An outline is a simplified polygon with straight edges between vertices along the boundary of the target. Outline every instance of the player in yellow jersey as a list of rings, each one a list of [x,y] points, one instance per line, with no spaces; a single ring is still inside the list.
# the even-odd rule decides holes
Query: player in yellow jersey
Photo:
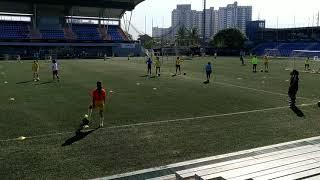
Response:
[[[310,69],[310,59],[308,56],[307,59],[305,61],[305,71],[309,71]]]
[[[176,74],[174,75],[177,75],[179,69],[179,75],[181,75],[181,67],[183,60],[180,59],[180,57],[177,57],[176,62]]]
[[[40,80],[39,76],[39,72],[40,66],[38,60],[35,60],[32,64],[33,78],[34,81],[39,81]]]
[[[155,65],[156,71],[156,75],[160,77],[161,69],[161,65],[160,58],[158,57],[156,57]]]
[[[257,73],[257,71],[258,59],[256,55],[252,58],[253,72],[256,73]]]

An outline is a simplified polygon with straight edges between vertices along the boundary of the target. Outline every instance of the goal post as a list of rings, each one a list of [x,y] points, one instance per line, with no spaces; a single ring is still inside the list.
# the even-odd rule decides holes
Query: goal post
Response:
[[[277,49],[265,49],[264,51],[264,55],[266,55],[270,57],[277,58],[275,57],[280,57],[280,51]]]
[[[45,57],[44,57],[46,61],[50,61],[54,59],[57,59],[57,54],[45,54]]]
[[[320,73],[320,61],[319,59],[320,55],[320,51],[312,50],[293,50],[291,53],[288,65],[287,66],[286,70],[291,70],[295,69],[297,70],[311,72],[316,73]],[[306,67],[305,65],[307,61],[309,65],[309,67]]]

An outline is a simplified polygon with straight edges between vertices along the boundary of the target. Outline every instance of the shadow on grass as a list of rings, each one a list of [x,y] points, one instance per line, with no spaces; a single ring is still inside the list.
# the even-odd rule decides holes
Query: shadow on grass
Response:
[[[25,84],[30,83],[35,81],[32,80],[27,80],[29,81],[24,81],[18,82],[15,84]]]
[[[45,82],[43,82],[35,85],[44,85],[53,83],[55,81],[47,81]]]
[[[66,140],[62,145],[63,147],[65,146],[69,146],[76,142],[77,142],[83,139],[87,136],[92,133],[98,129],[100,128],[95,128],[97,129],[93,129],[85,132],[77,132],[76,135]]]
[[[289,108],[299,117],[305,117],[304,113],[303,113],[298,107],[294,106]]]
[[[204,81],[203,84],[209,84],[209,81]]]
[[[139,77],[145,78],[147,77],[151,78],[156,78],[156,76],[151,76],[149,77],[149,75],[143,75]]]

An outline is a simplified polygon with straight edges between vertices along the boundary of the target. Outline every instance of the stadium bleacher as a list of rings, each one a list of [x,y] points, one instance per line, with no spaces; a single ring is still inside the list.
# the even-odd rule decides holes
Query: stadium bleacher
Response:
[[[123,31],[119,26],[113,25],[109,25],[108,28],[99,28],[99,26],[95,24],[74,24],[67,26],[73,28],[64,28],[55,26],[51,26],[39,27],[39,29],[35,29],[31,30],[30,28],[31,26],[30,22],[6,21],[0,21],[0,39],[4,40],[9,39],[7,40],[13,39],[20,40],[33,39],[56,40],[63,40],[70,39],[86,41],[99,41],[103,40],[122,41],[127,41],[128,39]],[[102,33],[103,29],[106,33]],[[33,34],[40,34],[38,35],[31,35]],[[102,37],[105,36],[105,38]]]
[[[61,40],[65,39],[64,30],[63,32],[62,28],[51,28],[47,27],[49,28],[40,29],[40,31],[42,39],[46,39]]]
[[[319,145],[320,141],[320,137],[312,137],[314,138],[305,139],[253,149],[226,154],[183,162],[160,167],[143,170],[101,178],[105,180],[114,179],[122,180],[123,179],[137,179],[160,180],[256,180],[277,179],[281,180],[302,179],[320,179],[320,149]]]
[[[73,25],[68,25],[70,26],[77,37],[78,40],[89,40],[93,41],[98,40],[102,40],[100,35],[98,31],[98,25],[92,24],[71,24]]]
[[[30,37],[30,23],[26,22],[10,21],[0,21],[0,39],[15,39],[19,40],[22,39],[22,40],[31,38]]]
[[[14,59],[17,54],[21,55],[22,59],[30,59],[34,58],[33,54],[40,54],[40,58],[45,58],[47,52],[56,54],[60,58],[78,57],[83,58],[89,58],[87,57],[97,58],[104,55],[126,57],[130,54],[142,55],[144,53],[138,41],[131,40],[128,36],[121,28],[121,19],[125,11],[131,11],[135,6],[144,0],[125,0],[115,3],[111,0],[102,0],[98,2],[82,1],[80,5],[75,2],[64,4],[67,2],[48,2],[44,0],[40,0],[36,2],[28,0],[11,0],[10,5],[5,1],[0,3],[3,9],[2,17],[0,21],[0,59]],[[89,51],[84,50],[91,46],[96,46],[100,48],[93,48]],[[106,13],[99,13],[103,7]],[[18,9],[14,9],[16,5],[22,7]],[[63,9],[69,9],[69,11],[64,11]],[[33,6],[36,4],[41,4],[38,6]],[[111,5],[106,2],[112,2]]]
[[[115,41],[120,40],[125,40],[125,36],[124,38],[121,33],[122,30],[117,26],[111,26],[113,25],[109,26],[108,27],[108,34],[110,38],[110,40],[117,40]]]
[[[264,55],[265,51],[265,49],[278,49],[281,57],[287,57],[291,56],[292,51],[295,50],[304,50],[315,51],[313,50],[319,51],[320,49],[320,43],[314,42],[304,42],[286,43],[267,42],[266,43],[262,43],[257,46],[253,49],[253,53],[254,53],[260,56]]]

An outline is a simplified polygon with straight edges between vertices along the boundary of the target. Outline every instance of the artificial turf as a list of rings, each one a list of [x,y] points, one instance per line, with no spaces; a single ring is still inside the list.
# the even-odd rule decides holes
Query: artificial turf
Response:
[[[251,65],[241,66],[238,58],[196,58],[182,62],[184,75],[172,77],[174,70],[174,57],[164,58],[161,78],[145,78],[146,66],[142,58],[133,58],[129,61],[119,58],[106,61],[100,60],[60,60],[61,82],[51,82],[50,63],[41,62],[40,74],[41,82],[32,82],[31,61],[20,63],[5,61],[0,63],[0,175],[0,179],[84,179],[100,177],[209,156],[310,137],[319,135],[320,125],[319,121],[320,109],[316,106],[307,106],[300,108],[306,117],[299,117],[286,107],[289,72],[284,70],[288,64],[288,60],[271,60],[269,73],[251,73]],[[107,91],[114,91],[105,111],[105,128],[97,130],[74,142],[72,138],[82,116],[86,113],[90,100],[90,91],[94,89],[97,80],[101,80]],[[297,104],[316,103],[320,95],[319,74],[301,73]],[[213,63],[214,77],[210,84],[204,85],[204,66],[209,61]],[[226,116],[216,116],[205,118],[191,118],[224,114]],[[15,140],[21,136],[28,137],[23,141]],[[98,127],[98,122],[94,121],[91,127]],[[246,111],[267,109],[266,111],[246,112]],[[303,66],[303,62],[298,62],[297,66]],[[268,108],[285,107],[277,109]],[[14,101],[8,100],[15,97]]]

